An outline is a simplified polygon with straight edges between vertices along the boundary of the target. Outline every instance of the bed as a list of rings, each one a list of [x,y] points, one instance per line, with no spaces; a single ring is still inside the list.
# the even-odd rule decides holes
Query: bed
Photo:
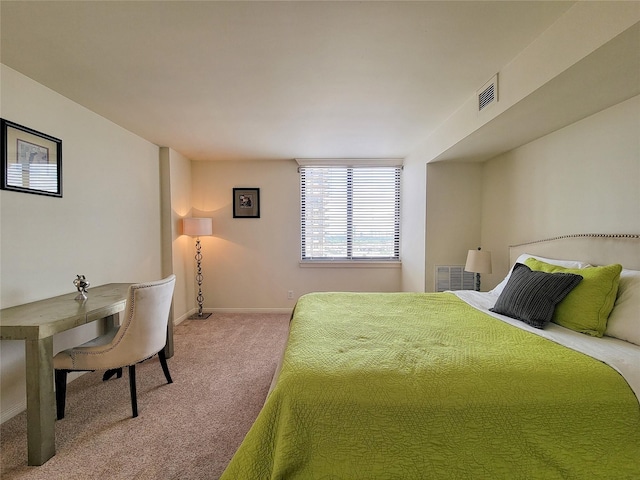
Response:
[[[468,291],[437,293],[316,293],[300,297],[293,314],[286,348],[263,408],[221,478],[227,479],[587,479],[640,479],[640,246],[640,235],[573,235],[510,247],[511,271],[500,285],[488,293]],[[522,272],[539,278],[579,282],[554,305],[552,321],[541,327],[494,311],[515,287]],[[577,297],[578,307],[570,306],[580,286],[589,288],[606,272],[605,304],[591,305],[595,293],[586,289],[587,301]],[[592,317],[584,305],[597,309],[593,316],[596,326],[582,324]],[[560,310],[567,303],[573,310]]]

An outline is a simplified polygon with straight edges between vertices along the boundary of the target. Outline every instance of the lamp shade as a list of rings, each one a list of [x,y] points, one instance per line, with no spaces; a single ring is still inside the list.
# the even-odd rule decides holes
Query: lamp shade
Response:
[[[182,233],[186,235],[195,236],[199,236],[212,235],[212,218],[182,218]]]
[[[477,273],[485,273],[489,274],[492,273],[491,260],[491,254],[489,251],[475,250],[469,250],[468,253],[465,267],[465,271]]]

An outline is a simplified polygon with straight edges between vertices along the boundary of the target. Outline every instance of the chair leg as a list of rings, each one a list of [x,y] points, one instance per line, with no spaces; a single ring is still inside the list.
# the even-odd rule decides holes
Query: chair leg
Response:
[[[131,365],[127,368],[129,368],[129,380],[130,386],[131,402],[133,415],[131,416],[134,418],[138,416],[137,403],[136,385],[135,372],[135,365]]]
[[[67,375],[68,371],[66,370],[55,370],[55,381],[56,397],[57,419],[60,420],[64,418],[65,414],[66,392]]]
[[[163,350],[158,351],[159,360],[168,384],[169,384],[173,383],[168,367],[167,361],[166,359],[166,355],[163,348]]]
[[[117,379],[122,377],[122,368],[117,368],[115,369],[110,369],[105,372],[103,376],[103,381],[107,381],[108,380],[115,375],[116,375]]]

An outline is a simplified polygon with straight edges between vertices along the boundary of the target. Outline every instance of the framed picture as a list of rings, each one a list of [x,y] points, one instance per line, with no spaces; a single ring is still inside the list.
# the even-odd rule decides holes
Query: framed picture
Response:
[[[62,140],[0,118],[1,142],[1,165],[2,173],[0,181],[0,189],[58,197],[62,197]]]
[[[233,218],[260,218],[260,209],[259,188],[233,188]]]

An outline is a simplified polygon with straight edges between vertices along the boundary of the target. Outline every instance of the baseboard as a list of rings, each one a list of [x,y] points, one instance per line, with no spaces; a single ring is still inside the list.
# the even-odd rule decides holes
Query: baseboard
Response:
[[[291,314],[294,308],[214,308],[212,309],[208,309],[205,311],[213,313],[227,313],[256,314],[267,314],[271,313],[276,314]]]
[[[7,407],[3,406],[0,412],[0,424],[4,423],[17,415],[18,415],[25,411],[27,407],[26,402],[26,395],[22,400],[14,404]],[[67,384],[81,376],[89,372],[69,372],[67,379]]]
[[[174,326],[178,325],[188,318],[190,315],[196,311],[196,309],[194,309],[192,310],[187,312],[181,316],[177,318],[174,318]]]
[[[3,423],[7,421],[26,410],[26,397],[25,400],[17,403],[7,408],[3,406],[2,410],[0,414],[0,423]]]
[[[227,313],[250,314],[285,314],[290,315],[294,308],[210,308],[208,309],[203,309],[203,313]],[[196,308],[190,310],[181,316],[174,320],[174,326],[178,325],[195,313],[198,313]]]

